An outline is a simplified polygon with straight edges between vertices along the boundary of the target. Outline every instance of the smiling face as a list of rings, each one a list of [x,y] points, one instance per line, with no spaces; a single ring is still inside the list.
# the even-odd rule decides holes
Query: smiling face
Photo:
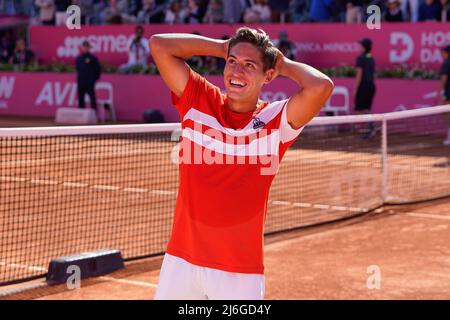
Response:
[[[224,70],[224,84],[229,98],[241,102],[253,102],[258,99],[263,85],[271,81],[274,71],[273,69],[264,70],[262,55],[261,51],[255,46],[249,43],[241,42],[235,45],[230,49]]]

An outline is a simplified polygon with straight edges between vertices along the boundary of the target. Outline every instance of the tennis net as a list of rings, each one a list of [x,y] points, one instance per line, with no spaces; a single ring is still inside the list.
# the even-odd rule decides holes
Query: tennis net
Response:
[[[178,186],[178,171],[176,162],[180,131],[180,124],[22,128],[0,129],[0,178],[1,190],[0,213],[0,286],[20,282],[45,276],[49,261],[57,257],[104,248],[119,249],[126,261],[162,254],[169,239]],[[366,213],[388,203],[408,203],[450,196],[450,147],[443,144],[450,126],[450,105],[423,109],[375,115],[324,117],[315,118],[286,153],[271,189],[265,230],[267,234],[334,221]]]

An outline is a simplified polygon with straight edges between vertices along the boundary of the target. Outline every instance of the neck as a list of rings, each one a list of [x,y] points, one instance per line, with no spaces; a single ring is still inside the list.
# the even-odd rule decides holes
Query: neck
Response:
[[[258,100],[259,100],[257,96],[255,99],[243,101],[238,101],[232,98],[228,97],[227,96],[228,103],[228,107],[231,111],[239,113],[245,113],[254,111],[257,107]]]

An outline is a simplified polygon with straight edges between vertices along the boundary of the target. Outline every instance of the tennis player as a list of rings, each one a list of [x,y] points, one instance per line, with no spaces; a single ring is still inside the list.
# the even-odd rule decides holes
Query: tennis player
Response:
[[[180,182],[172,233],[162,265],[155,299],[264,299],[263,226],[267,209],[269,189],[276,172],[277,164],[306,124],[317,114],[332,92],[334,84],[327,76],[310,66],[287,59],[275,48],[267,35],[263,31],[242,27],[230,40],[220,40],[189,34],[160,34],[152,36],[150,41],[151,53],[163,79],[171,91],[173,103],[178,110],[182,123],[182,135],[180,157]],[[226,94],[221,93],[220,89],[189,68],[185,61],[193,55],[203,55],[219,57],[226,60],[224,71],[224,83]],[[259,100],[262,88],[278,76],[284,76],[296,82],[301,89],[288,99],[270,103]]]

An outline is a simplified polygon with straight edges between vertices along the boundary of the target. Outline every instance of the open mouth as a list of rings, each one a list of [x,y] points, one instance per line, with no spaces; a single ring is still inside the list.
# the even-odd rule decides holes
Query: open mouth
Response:
[[[234,79],[231,79],[230,78],[229,83],[231,87],[240,88],[244,88],[247,84],[244,82]]]

